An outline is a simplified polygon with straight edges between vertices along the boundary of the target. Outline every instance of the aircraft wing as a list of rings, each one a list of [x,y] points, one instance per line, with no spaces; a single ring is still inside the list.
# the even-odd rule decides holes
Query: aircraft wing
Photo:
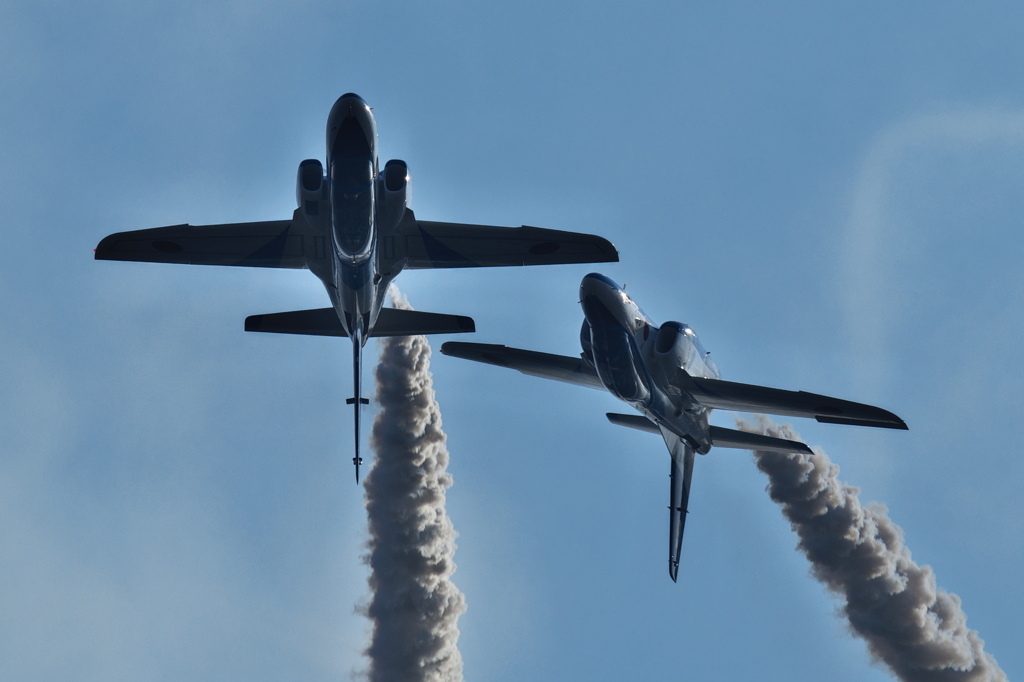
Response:
[[[313,257],[317,239],[296,229],[292,220],[194,226],[186,224],[116,233],[105,237],[97,246],[94,257],[98,260],[113,260],[189,264],[295,268],[306,267],[307,257]]]
[[[801,391],[792,391],[706,378],[691,377],[681,370],[672,381],[672,386],[688,393],[699,403],[709,408],[790,416],[815,418],[818,422],[889,428],[906,430],[907,426],[901,418],[886,410],[868,405]]]
[[[398,236],[404,244],[405,267],[413,269],[542,265],[576,263],[617,262],[619,256],[613,245],[605,239],[594,235],[526,226],[518,227],[506,227],[426,221],[407,219],[402,222]]]
[[[460,342],[445,342],[440,349],[442,354],[513,369],[525,374],[604,390],[604,386],[591,366],[579,357],[570,357],[512,348],[503,345]]]

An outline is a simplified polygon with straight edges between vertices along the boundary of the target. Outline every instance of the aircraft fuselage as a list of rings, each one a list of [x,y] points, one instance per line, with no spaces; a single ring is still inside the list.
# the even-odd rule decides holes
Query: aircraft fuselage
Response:
[[[327,190],[325,198],[329,204],[331,257],[331,280],[324,282],[338,315],[350,337],[359,345],[363,345],[383,303],[383,289],[388,284],[379,277],[377,207],[376,195],[378,171],[375,122],[369,106],[357,95],[349,93],[339,98],[330,112],[327,125]]]
[[[639,411],[656,423],[665,427],[688,442],[697,452],[705,453],[712,448],[708,418],[710,411],[685,392],[669,393],[672,378],[681,370],[692,376],[718,379],[718,370],[689,326],[678,322],[668,322],[658,328],[615,281],[594,272],[584,278],[580,287],[580,300],[586,318],[581,333],[584,356],[592,365],[607,390]]]

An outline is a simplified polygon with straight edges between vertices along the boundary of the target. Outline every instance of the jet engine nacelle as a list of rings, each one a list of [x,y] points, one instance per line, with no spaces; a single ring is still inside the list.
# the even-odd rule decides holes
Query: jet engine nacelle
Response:
[[[685,333],[687,326],[679,322],[669,321],[661,325],[655,336],[653,350],[659,364],[663,364],[677,368],[685,367],[691,359],[693,346],[688,340]]]
[[[298,168],[296,186],[296,198],[298,206],[309,216],[319,216],[323,210],[324,196],[324,171],[322,163],[316,159],[308,159],[301,162]]]
[[[661,370],[668,379],[678,368],[683,368],[692,376],[711,378],[718,378],[717,368],[690,327],[680,322],[669,321],[665,323],[658,329],[653,346],[650,351],[649,364]]]
[[[396,159],[392,159],[387,162],[383,171],[378,177],[379,224],[383,231],[389,230],[398,225],[408,204],[410,175],[406,162]]]

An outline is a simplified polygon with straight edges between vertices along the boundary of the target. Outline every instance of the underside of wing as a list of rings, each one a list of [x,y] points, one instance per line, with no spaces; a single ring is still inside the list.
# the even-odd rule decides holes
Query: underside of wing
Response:
[[[814,418],[819,422],[899,429],[908,429],[903,420],[889,411],[873,406],[802,391],[792,391],[719,380],[692,377],[681,371],[672,382],[679,388],[691,394],[694,399],[706,407],[725,410]]]
[[[460,342],[447,342],[442,345],[441,350],[442,354],[513,369],[525,374],[604,390],[603,385],[592,368],[583,359],[512,348],[503,345]]]
[[[306,267],[307,259],[315,258],[317,249],[323,250],[323,245],[315,243],[317,238],[302,233],[291,220],[195,226],[178,225],[111,234],[101,241],[94,252],[96,260],[112,260],[188,264],[294,268]]]
[[[404,243],[405,267],[413,269],[542,265],[574,263],[618,262],[618,253],[611,243],[599,236],[527,226],[509,227],[422,221],[412,219],[403,221],[399,237]]]

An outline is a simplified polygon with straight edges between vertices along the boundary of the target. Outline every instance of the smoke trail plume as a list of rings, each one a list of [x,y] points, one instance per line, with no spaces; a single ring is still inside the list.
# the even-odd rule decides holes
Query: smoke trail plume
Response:
[[[381,409],[374,422],[370,443],[376,456],[365,482],[365,498],[370,530],[366,560],[371,568],[369,583],[373,594],[364,611],[374,624],[371,642],[366,651],[370,664],[368,675],[370,682],[444,682],[462,680],[462,660],[457,648],[459,616],[465,611],[464,597],[451,581],[456,533],[445,510],[446,490],[453,482],[446,470],[449,459],[429,368],[430,348],[424,336],[384,338],[376,374],[376,399]],[[396,307],[412,309],[394,288],[390,293]]]
[[[906,682],[996,682],[1008,679],[993,657],[983,650],[984,643],[976,631],[968,629],[959,596],[938,590],[932,568],[916,564],[904,542],[902,529],[889,519],[885,508],[877,505],[861,506],[858,489],[844,484],[838,479],[839,468],[818,448],[814,454],[754,452],[758,468],[769,477],[768,493],[780,506],[799,537],[799,547],[809,559],[814,576],[845,601],[843,608],[853,631],[867,642],[871,654]],[[757,424],[739,422],[741,429],[799,441],[799,435],[760,416]]]

